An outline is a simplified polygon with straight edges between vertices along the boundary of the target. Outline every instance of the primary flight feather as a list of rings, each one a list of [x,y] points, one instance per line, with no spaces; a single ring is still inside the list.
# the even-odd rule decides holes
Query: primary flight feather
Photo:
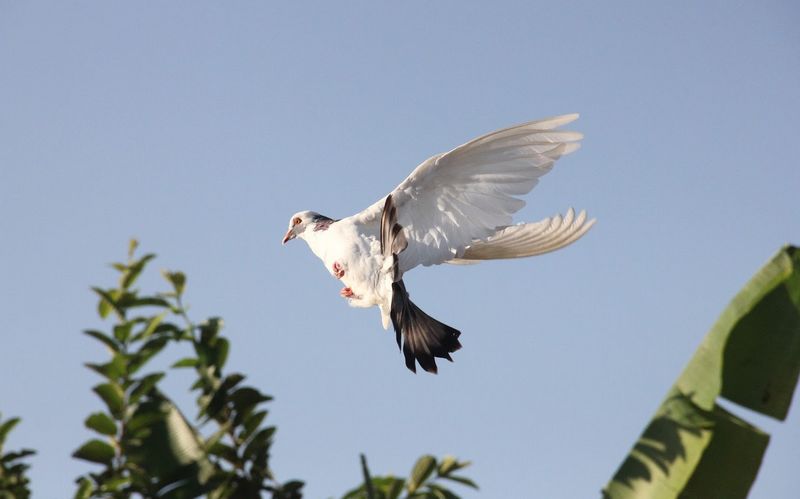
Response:
[[[384,328],[392,323],[408,369],[416,373],[416,362],[427,372],[437,373],[435,357],[451,360],[450,354],[460,348],[459,331],[432,318],[411,302],[402,279],[403,274],[419,265],[475,263],[484,260],[528,257],[545,253],[567,246],[585,234],[593,224],[582,210],[576,217],[571,207],[566,213],[536,222],[512,225],[512,215],[526,204],[518,197],[528,193],[561,157],[579,148],[580,133],[556,129],[578,118],[576,113],[529,122],[489,133],[423,162],[394,190],[364,211],[337,221],[312,211],[303,211],[292,216],[283,243],[295,238],[304,239],[333,276],[346,284],[340,294],[356,307],[379,307]]]

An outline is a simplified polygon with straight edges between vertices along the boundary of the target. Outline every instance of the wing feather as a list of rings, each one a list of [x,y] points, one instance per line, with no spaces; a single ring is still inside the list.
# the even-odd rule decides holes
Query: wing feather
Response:
[[[399,256],[400,271],[405,272],[418,265],[434,265],[464,257],[466,249],[479,247],[479,241],[495,236],[499,228],[510,226],[513,215],[524,206],[525,202],[517,197],[526,194],[536,186],[540,177],[548,173],[559,158],[576,150],[582,137],[580,133],[555,129],[576,119],[578,114],[569,114],[526,123],[489,133],[455,148],[448,152],[436,155],[423,162],[391,193],[397,212],[397,222],[404,227],[408,246]],[[384,198],[358,215],[360,223],[373,223],[379,219],[384,202]]]
[[[564,216],[558,215],[533,223],[519,224],[503,228],[484,241],[477,242],[467,247],[462,256],[449,261],[448,263],[464,264],[475,263],[481,260],[519,258],[539,255],[562,248],[574,242],[584,235],[595,223],[595,219],[587,220],[587,213],[582,210],[576,217],[571,207]]]

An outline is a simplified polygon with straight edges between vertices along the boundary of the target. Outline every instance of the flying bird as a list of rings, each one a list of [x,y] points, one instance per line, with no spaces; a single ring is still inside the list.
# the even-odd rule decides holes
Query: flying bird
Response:
[[[402,346],[406,367],[416,373],[416,362],[427,372],[437,373],[436,357],[452,361],[450,354],[461,348],[459,331],[429,316],[411,301],[402,276],[417,266],[476,263],[483,260],[518,258],[539,255],[567,246],[585,234],[594,223],[583,210],[576,216],[571,207],[564,216],[556,215],[537,222],[512,225],[512,215],[526,204],[517,197],[527,194],[561,157],[579,148],[580,133],[557,129],[577,119],[577,113],[533,121],[489,133],[424,161],[390,193],[360,213],[336,220],[312,211],[301,211],[292,216],[283,243],[296,238],[303,239],[332,275],[346,285],[339,293],[354,307],[379,307],[384,330],[392,322],[398,347]]]

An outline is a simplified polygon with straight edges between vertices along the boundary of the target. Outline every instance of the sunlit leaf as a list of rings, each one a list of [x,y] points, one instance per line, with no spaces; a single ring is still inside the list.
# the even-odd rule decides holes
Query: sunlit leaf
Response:
[[[139,241],[135,238],[131,238],[129,241],[128,252],[128,256],[129,260],[132,259],[135,252],[139,245]]]
[[[453,456],[447,456],[443,457],[437,470],[437,474],[441,476],[447,475],[455,471],[468,467],[471,463],[468,461],[459,461]]]
[[[21,418],[13,417],[15,418],[10,418],[0,425],[0,448],[2,447],[8,434],[19,422]]]
[[[681,497],[724,497],[728,499],[745,498],[757,474],[768,440],[768,435],[717,405],[717,397],[721,396],[758,412],[780,419],[786,416],[800,373],[800,251],[792,247],[785,247],[757,272],[726,308],[678,379],[645,431],[604,491],[605,497],[617,499],[639,498],[670,499]]]
[[[413,468],[407,484],[408,493],[412,494],[424,484],[424,483],[431,475],[436,468],[436,459],[430,455],[424,455],[418,459]]]
[[[120,319],[124,319],[124,313],[122,309],[118,307],[117,300],[112,291],[107,291],[97,287],[90,288],[100,297],[100,301],[98,304],[98,312],[101,318],[106,318],[109,312],[113,310]]]
[[[184,290],[186,282],[186,277],[184,273],[178,272],[162,271],[162,275],[171,283],[175,292],[177,296],[181,296]]]
[[[120,287],[127,290],[136,280],[148,262],[157,255],[151,254],[147,254],[137,261],[132,263],[122,274],[120,282]]]
[[[89,499],[94,491],[94,485],[92,481],[85,477],[81,477],[78,482],[78,488],[74,496],[73,495],[74,499]]]
[[[153,334],[161,323],[168,313],[168,311],[165,311],[151,318],[146,327],[142,333],[137,339],[146,339]]]

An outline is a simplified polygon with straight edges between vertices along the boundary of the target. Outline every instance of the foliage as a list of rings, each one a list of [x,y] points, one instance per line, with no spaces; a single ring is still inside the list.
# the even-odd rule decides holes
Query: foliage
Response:
[[[365,456],[361,454],[361,459],[364,482],[361,486],[346,493],[341,499],[459,499],[458,495],[442,485],[443,481],[449,481],[477,489],[477,485],[471,480],[453,473],[468,466],[470,462],[461,462],[451,456],[446,456],[440,461],[429,455],[425,455],[419,458],[413,467],[408,478],[389,476],[371,477],[367,465]]]
[[[106,409],[88,415],[84,424],[98,434],[75,451],[74,457],[100,465],[102,469],[79,478],[76,498],[104,497],[121,498],[139,497],[188,498],[204,495],[211,498],[260,498],[266,493],[277,499],[301,498],[303,482],[277,483],[269,468],[269,452],[276,428],[263,425],[271,397],[244,383],[244,375],[224,371],[230,344],[221,333],[222,319],[213,317],[197,325],[190,320],[182,301],[187,278],[181,272],[163,272],[171,291],[145,296],[132,286],[154,255],[134,259],[136,243],[132,241],[127,262],[112,265],[120,274],[118,286],[109,289],[93,288],[99,298],[98,314],[115,319],[108,331],[91,330],[84,332],[107,347],[109,360],[86,365],[104,379],[93,388]],[[602,494],[607,498],[746,497],[760,466],[770,436],[718,405],[718,396],[776,419],[785,420],[800,374],[800,249],[786,246],[754,276],[727,307],[669,392],[645,431]],[[363,484],[342,496],[347,499],[459,499],[445,484],[450,482],[477,488],[474,481],[454,473],[470,465],[450,457],[421,456],[407,477],[371,476],[362,454]],[[172,369],[192,369],[197,377],[191,388],[198,392],[195,422],[190,422],[158,386],[167,373],[159,371],[145,372],[144,367],[167,346],[175,343],[190,345],[195,354],[174,363]],[[29,497],[27,465],[19,461],[34,452],[1,453],[6,436],[19,420],[15,418],[0,423],[0,497]]]
[[[198,324],[192,322],[182,301],[187,280],[182,272],[162,272],[171,290],[153,295],[143,295],[133,286],[154,256],[150,254],[135,259],[136,241],[131,241],[127,263],[112,264],[119,273],[118,285],[110,289],[92,288],[99,298],[98,311],[101,318],[114,318],[108,331],[89,330],[84,333],[105,345],[111,359],[103,363],[90,363],[86,366],[104,378],[93,389],[105,405],[105,410],[91,413],[84,424],[99,435],[75,450],[74,457],[101,465],[101,470],[79,478],[75,499],[98,497],[107,498],[154,497],[180,499],[205,495],[212,499],[239,498],[259,498],[268,493],[275,499],[298,499],[302,497],[303,482],[295,480],[281,484],[274,479],[269,467],[269,453],[276,427],[263,425],[268,412],[263,406],[273,398],[244,383],[243,374],[225,372],[230,343],[221,333],[224,321],[216,316]],[[189,344],[194,354],[173,363],[172,369],[192,369],[197,377],[191,389],[198,392],[196,423],[191,423],[159,387],[167,372],[145,370],[146,366],[170,344]],[[432,480],[439,477],[475,487],[469,479],[451,474],[469,464],[446,457],[439,465],[433,457],[425,456],[418,461],[410,479],[400,481],[409,494],[405,497],[451,499],[459,497]],[[387,478],[375,478],[374,484],[380,492]]]
[[[89,414],[84,424],[99,434],[74,451],[73,456],[102,466],[101,470],[79,478],[76,498],[104,497],[127,498],[136,495],[147,497],[186,498],[205,494],[212,499],[261,497],[262,492],[271,493],[273,498],[288,499],[301,497],[302,482],[277,483],[269,468],[269,453],[276,427],[262,425],[268,413],[264,405],[271,397],[243,383],[245,377],[239,373],[226,373],[224,369],[229,349],[229,341],[220,334],[223,324],[220,318],[211,318],[197,325],[190,320],[182,301],[187,278],[181,272],[164,272],[163,276],[170,283],[171,291],[143,296],[133,285],[155,255],[149,254],[135,260],[136,241],[131,241],[127,263],[112,264],[120,274],[118,286],[108,289],[92,288],[99,298],[98,313],[103,318],[113,317],[114,322],[108,331],[89,330],[84,333],[105,345],[111,358],[106,362],[85,364],[104,379],[93,389],[105,405],[105,410]],[[172,368],[193,368],[197,378],[191,389],[198,391],[196,424],[190,423],[178,408],[158,387],[166,372],[144,370],[149,362],[167,346],[176,343],[189,343],[195,355],[176,362]]]
[[[724,311],[672,388],[629,455],[614,476],[604,492],[604,497],[618,499],[642,498],[665,499],[680,497],[722,497],[734,499],[746,497],[756,476],[769,439],[767,434],[719,406],[716,399],[720,397],[779,420],[785,419],[800,373],[800,249],[787,246],[778,252],[743,288]]]
[[[29,465],[22,460],[36,452],[29,449],[23,449],[19,451],[5,453],[3,448],[7,437],[11,430],[20,422],[20,418],[11,418],[5,421],[0,416],[0,499],[26,499],[30,497],[29,480],[26,475]]]

